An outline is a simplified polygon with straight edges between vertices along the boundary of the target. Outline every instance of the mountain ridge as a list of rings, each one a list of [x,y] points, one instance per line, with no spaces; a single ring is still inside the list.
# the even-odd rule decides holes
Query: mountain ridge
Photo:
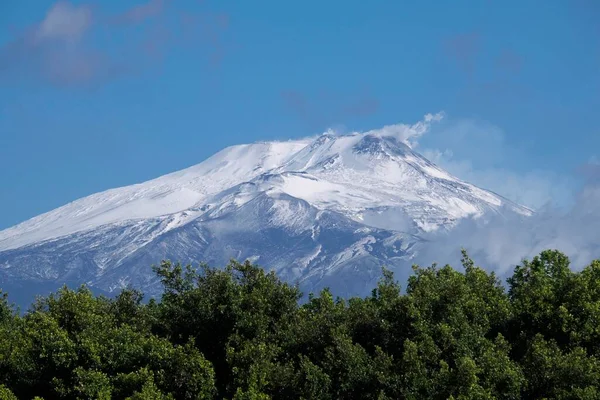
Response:
[[[500,196],[458,179],[432,163],[399,138],[368,132],[343,135],[324,134],[311,140],[266,142],[228,147],[196,165],[142,183],[93,194],[0,232],[0,275],[8,279],[47,281],[70,280],[87,283],[109,292],[128,285],[138,286],[152,293],[154,285],[150,265],[164,259],[222,264],[230,258],[250,259],[275,270],[287,279],[303,282],[311,289],[330,283],[346,282],[348,293],[370,285],[383,264],[398,268],[408,263],[418,251],[421,233],[450,229],[464,218],[484,218],[488,215],[531,215],[532,211]]]

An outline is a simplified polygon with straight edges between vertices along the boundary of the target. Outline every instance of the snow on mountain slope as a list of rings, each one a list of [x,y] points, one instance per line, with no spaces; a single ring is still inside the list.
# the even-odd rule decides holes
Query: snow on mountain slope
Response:
[[[382,263],[390,267],[399,267],[411,259],[411,249],[418,244],[418,237],[403,233],[367,227],[336,212],[319,210],[304,201],[282,193],[262,192],[240,206],[212,216],[210,211],[188,223],[169,230],[163,229],[182,213],[150,219],[109,224],[98,228],[16,249],[0,252],[0,283],[13,280],[38,282],[53,281],[58,282],[85,283],[108,292],[130,285],[143,289],[149,295],[159,294],[156,278],[150,267],[162,259],[181,260],[188,262],[207,262],[211,265],[223,265],[231,258],[242,260],[249,259],[276,271],[281,278],[300,283],[304,290],[317,290],[324,286],[334,286],[339,294],[349,294],[370,288],[378,278]],[[350,279],[352,275],[361,279]]]
[[[232,146],[221,151],[198,165],[139,184],[98,193],[73,202],[8,229],[0,232],[0,251],[71,234],[75,232],[87,230],[118,221],[151,218],[170,214],[190,208],[197,204],[210,195],[252,178],[285,162],[287,158],[306,145],[306,141],[277,142]]]
[[[354,134],[341,137],[324,135],[302,150],[278,171],[297,171],[305,173],[282,174],[284,181],[282,191],[306,200],[320,208],[336,210],[364,222],[364,212],[375,209],[383,210],[393,208],[405,213],[414,220],[419,229],[427,231],[436,229],[442,226],[451,226],[451,222],[469,216],[480,216],[489,211],[499,212],[502,208],[524,215],[530,215],[531,211],[492,193],[461,181],[439,168],[417,153],[404,143],[392,137],[383,137],[373,134]]]
[[[0,278],[7,280],[63,281],[86,282],[108,292],[132,283],[152,293],[156,281],[149,266],[165,258],[183,261],[206,261],[221,266],[228,258],[251,259],[276,271],[285,278],[305,283],[310,288],[334,284],[352,293],[376,279],[381,265],[398,266],[406,264],[419,248],[419,234],[437,230],[449,230],[462,218],[507,215],[531,216],[531,211],[493,193],[461,181],[427,160],[398,138],[376,132],[338,136],[328,132],[314,139],[232,146],[216,154],[198,165],[139,184],[94,194],[0,232]]]
[[[261,143],[228,147],[198,165],[144,183],[110,190],[89,196],[0,232],[0,251],[67,235],[118,221],[151,218],[201,207],[209,201],[210,197],[243,182],[251,181],[266,173],[280,177],[279,190],[310,202],[319,208],[336,210],[362,222],[364,210],[379,208],[396,208],[407,213],[422,230],[437,229],[440,225],[471,215],[480,215],[487,211],[505,205],[515,212],[526,214],[530,211],[491,193],[462,182],[439,168],[396,139],[369,134],[355,134],[344,136],[325,134],[314,140]]]

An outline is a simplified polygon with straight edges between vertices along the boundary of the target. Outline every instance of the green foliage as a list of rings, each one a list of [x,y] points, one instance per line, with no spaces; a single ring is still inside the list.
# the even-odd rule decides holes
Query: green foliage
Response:
[[[84,288],[74,291],[64,288],[56,294],[37,301],[30,312],[23,317],[15,317],[12,324],[4,324],[0,329],[0,383],[4,383],[20,398],[31,398],[42,395],[46,398],[97,399],[126,398],[136,393],[155,389],[165,394],[171,393],[178,398],[210,398],[214,390],[214,372],[210,364],[193,344],[181,346],[152,334],[150,321],[144,322],[141,318],[132,318],[132,307],[123,307],[125,293],[114,300],[93,297],[90,291]],[[145,307],[133,300],[139,316],[146,313]]]
[[[16,396],[14,395],[10,389],[9,389],[4,385],[0,385],[0,400],[18,400]]]
[[[0,288],[0,325],[5,323],[9,323],[14,316],[14,312],[13,307],[9,304],[8,299],[8,294],[3,292]]]
[[[128,288],[113,299],[93,296],[84,286],[77,290],[61,289],[56,294],[37,300],[25,315],[16,314],[5,295],[0,293],[0,399],[75,399],[226,399],[249,400],[286,399],[600,399],[600,262],[596,260],[579,272],[571,271],[567,257],[551,249],[516,267],[506,289],[495,276],[476,266],[463,250],[462,273],[447,266],[415,267],[404,294],[390,271],[384,269],[380,282],[368,298],[336,299],[327,288],[300,305],[300,291],[253,264],[233,262],[221,270],[202,265],[197,269],[163,261],[155,270],[165,288],[161,300],[144,303],[142,293]]]

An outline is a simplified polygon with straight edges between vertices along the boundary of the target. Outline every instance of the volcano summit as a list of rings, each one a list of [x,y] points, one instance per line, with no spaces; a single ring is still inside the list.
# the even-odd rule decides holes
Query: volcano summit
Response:
[[[412,260],[421,249],[423,233],[450,231],[461,219],[491,216],[530,216],[532,211],[493,193],[456,178],[417,153],[401,135],[389,135],[381,130],[343,135],[327,133],[315,138],[283,142],[264,142],[228,147],[199,164],[143,183],[101,192],[78,200],[0,232],[0,278],[3,283],[52,285],[84,283],[109,293],[130,284],[152,295],[160,290],[150,266],[166,259],[187,263],[206,262],[212,265],[222,265],[230,259],[250,260],[275,271],[284,279],[299,283],[303,291],[314,291],[326,286],[334,288],[337,294],[362,294],[373,287],[383,266],[395,270],[408,270]]]

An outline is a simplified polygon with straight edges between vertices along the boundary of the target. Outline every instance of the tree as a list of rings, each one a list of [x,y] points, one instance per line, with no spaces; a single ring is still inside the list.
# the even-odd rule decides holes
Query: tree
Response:
[[[223,269],[183,266],[165,261],[155,269],[165,288],[162,298],[144,302],[142,293],[128,287],[114,298],[96,297],[85,286],[73,291],[65,287],[35,302],[28,312],[19,316],[10,305],[6,296],[0,293],[0,399],[32,398],[61,399],[324,399],[595,399],[600,398],[600,261],[595,261],[579,272],[571,271],[566,255],[551,249],[517,266],[508,281],[508,292],[495,275],[477,266],[463,250],[462,272],[447,266],[415,267],[403,294],[391,271],[386,270],[370,297],[339,299],[327,288],[300,305],[300,290],[253,264],[232,262]]]

